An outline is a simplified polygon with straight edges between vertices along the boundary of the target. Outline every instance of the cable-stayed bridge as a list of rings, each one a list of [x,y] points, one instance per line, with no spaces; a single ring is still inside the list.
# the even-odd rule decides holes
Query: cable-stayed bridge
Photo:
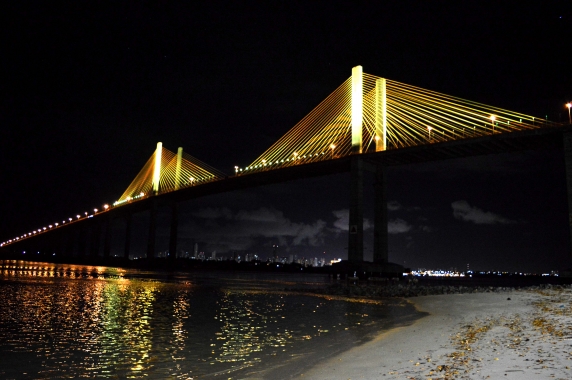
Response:
[[[569,202],[572,198],[572,127],[528,115],[455,97],[363,73],[360,65],[352,69],[352,75],[289,131],[251,163],[242,167],[236,166],[230,177],[180,149],[175,154],[158,143],[155,151],[122,195],[113,203],[91,213],[80,214],[6,240],[0,246],[7,251],[49,249],[58,250],[65,255],[80,254],[100,255],[99,239],[104,233],[103,257],[108,257],[110,250],[110,219],[127,218],[124,255],[128,258],[131,228],[129,223],[132,213],[150,209],[148,257],[153,257],[155,252],[156,209],[162,203],[171,204],[172,210],[170,252],[177,252],[178,202],[213,194],[286,181],[347,171],[351,172],[351,183],[348,257],[350,261],[363,261],[363,172],[374,171],[376,178],[375,195],[374,260],[382,265],[387,262],[387,208],[385,170],[387,166],[564,145]],[[77,247],[69,243],[72,230],[89,228],[92,232],[79,237]]]

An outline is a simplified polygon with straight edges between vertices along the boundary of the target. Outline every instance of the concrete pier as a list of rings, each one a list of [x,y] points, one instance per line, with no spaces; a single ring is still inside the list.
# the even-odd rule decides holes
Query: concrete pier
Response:
[[[157,204],[156,200],[153,200],[150,205],[149,214],[150,212],[149,229],[148,240],[147,255],[147,259],[151,259],[155,257],[156,234],[157,212]]]
[[[356,156],[352,158],[351,164],[350,193],[349,225],[348,244],[348,260],[351,262],[359,262],[363,261],[363,168],[364,164],[362,159]]]
[[[569,213],[569,226],[570,236],[569,238],[571,243],[570,247],[572,247],[572,132],[568,132],[563,134],[563,145],[565,164],[565,172],[567,188],[568,211]]]
[[[374,208],[374,246],[373,261],[377,264],[388,264],[388,221],[387,198],[387,170],[384,166],[378,165],[376,168],[374,188],[375,193]]]
[[[177,248],[178,232],[178,202],[173,202],[171,206],[171,221],[170,230],[169,253],[169,259],[173,260],[176,259]]]

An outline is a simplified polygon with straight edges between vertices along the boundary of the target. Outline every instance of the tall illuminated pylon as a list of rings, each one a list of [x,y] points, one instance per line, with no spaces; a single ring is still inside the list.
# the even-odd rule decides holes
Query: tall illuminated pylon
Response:
[[[387,136],[387,107],[386,84],[386,78],[379,78],[376,80],[375,91],[375,109],[376,113],[375,130],[375,144],[376,142],[375,151],[381,151],[386,150]]]
[[[178,190],[180,186],[180,182],[181,176],[180,177],[181,172],[183,149],[184,148],[180,147],[179,146],[177,154],[177,158],[175,172],[175,190]]]
[[[357,66],[352,68],[351,106],[352,147],[352,153],[362,153],[362,136],[363,114],[363,71],[362,66]]]
[[[160,178],[161,170],[162,146],[162,141],[157,143],[157,148],[155,154],[154,166],[153,175],[153,191],[156,195],[159,191]]]

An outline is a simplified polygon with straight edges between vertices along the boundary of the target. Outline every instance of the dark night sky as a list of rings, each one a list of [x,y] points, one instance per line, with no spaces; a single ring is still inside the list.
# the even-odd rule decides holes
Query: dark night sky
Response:
[[[572,99],[572,6],[569,1],[514,1],[254,2],[208,2],[199,5],[188,2],[163,2],[153,3],[17,2],[2,6],[2,87],[0,173],[0,241],[116,200],[153,152],[158,141],[174,152],[179,145],[192,155],[230,174],[234,165],[247,166],[348,77],[353,66],[362,64],[365,72],[468,99],[562,122],[568,117],[564,104]],[[544,270],[571,267],[562,152],[546,150],[391,168],[389,172],[390,226],[390,260],[413,267],[466,268],[467,262],[475,269]],[[182,206],[181,245],[184,249],[196,240],[206,252],[235,250],[269,255],[273,244],[280,244],[283,255],[345,257],[347,244],[348,175],[344,174],[189,201]],[[366,260],[371,254],[371,228],[366,231]],[[365,199],[372,205],[370,185]],[[160,250],[167,239],[159,239]]]

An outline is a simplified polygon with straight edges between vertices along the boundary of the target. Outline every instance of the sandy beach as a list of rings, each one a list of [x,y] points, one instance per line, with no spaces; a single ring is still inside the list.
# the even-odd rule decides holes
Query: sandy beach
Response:
[[[547,289],[423,296],[408,299],[420,310],[430,314],[409,325],[391,330],[366,343],[323,362],[296,378],[309,379],[490,379],[572,379],[572,288],[552,287]]]

